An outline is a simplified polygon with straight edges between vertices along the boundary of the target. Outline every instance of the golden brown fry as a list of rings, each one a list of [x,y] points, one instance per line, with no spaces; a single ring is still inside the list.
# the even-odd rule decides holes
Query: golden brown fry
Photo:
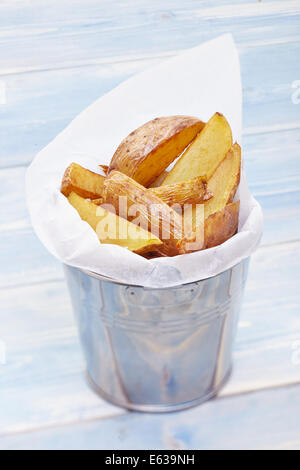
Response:
[[[197,118],[186,116],[171,116],[157,118],[143,125],[129,134],[121,143],[113,156],[108,171],[117,170],[129,176],[147,188],[169,165],[173,161],[177,158],[203,128],[204,123]]]
[[[206,176],[208,181],[232,145],[232,135],[230,127],[224,116],[217,112],[206,124],[202,131],[185,151],[171,170],[161,185],[172,184],[190,179],[197,176]]]
[[[227,205],[220,210],[208,216],[205,220],[205,248],[210,248],[219,245],[223,243],[230,238],[237,232],[238,226],[239,210],[239,206],[240,202],[236,201]]]
[[[193,216],[193,222],[189,220],[190,225],[193,225],[193,231],[179,242],[178,246],[182,253],[185,253],[210,248],[222,244],[236,233],[238,228],[239,210],[240,201],[236,201],[227,205],[220,210],[210,215],[204,219],[204,212],[199,216],[195,227],[195,211],[190,212],[190,216]]]
[[[162,200],[169,205],[176,204],[183,205],[188,204],[200,203],[208,200],[212,197],[212,193],[207,189],[207,185],[206,180],[201,177],[197,177],[190,180],[182,182],[158,187],[154,188],[149,188],[148,191],[151,192],[157,196]]]
[[[133,224],[111,212],[109,212],[103,208],[98,206],[76,194],[74,191],[68,197],[69,202],[78,212],[82,220],[86,221],[93,229],[96,233],[101,243],[107,244],[115,244],[129,249],[129,250],[142,255],[153,253],[158,248],[162,246],[162,242],[154,235]]]
[[[168,172],[169,171],[165,170],[155,179],[156,180],[147,187],[150,188],[155,188],[161,186],[161,185],[165,179],[168,174]]]
[[[104,203],[104,198],[98,198],[96,199],[92,199],[91,202],[99,206],[100,205]]]
[[[177,242],[182,238],[182,217],[173,210],[157,196],[129,177],[117,171],[112,171],[105,181],[105,204],[111,204],[116,210],[117,214],[128,219],[134,223],[138,224],[146,230],[150,231],[163,241],[163,246],[158,248],[160,252],[168,256],[173,256],[179,253],[177,246]],[[128,207],[122,207],[122,202]]]
[[[209,201],[205,202],[205,217],[206,217],[219,210],[232,201],[240,181],[241,155],[241,148],[236,142],[228,152],[208,182],[208,189],[213,193],[213,197]]]
[[[65,171],[62,181],[61,187],[61,191],[64,195],[68,197],[70,193],[74,191],[77,194],[85,198],[95,199],[103,196],[102,195],[104,182],[104,176],[98,174],[84,168],[78,164],[72,162]]]
[[[205,218],[209,217],[212,214],[220,210],[233,200],[236,191],[239,184],[240,177],[241,157],[241,150],[239,145],[235,143],[228,152],[208,182],[208,190],[213,193],[213,197],[209,200],[204,202]],[[186,209],[185,213],[186,219],[192,221],[196,217],[196,206],[193,205]]]
[[[119,146],[113,157],[110,166],[99,165],[106,176],[99,175],[73,163],[66,170],[62,181],[61,190],[77,210],[83,220],[87,221],[96,232],[101,243],[112,243],[123,246],[150,259],[159,256],[173,256],[216,246],[222,243],[235,234],[238,228],[239,202],[232,202],[240,180],[241,150],[237,143],[232,146],[232,136],[230,127],[224,116],[217,112],[206,124],[193,117],[185,116],[173,116],[154,119],[131,133]],[[183,152],[173,168],[168,172],[165,168]],[[181,211],[186,205],[190,205],[181,217]]]

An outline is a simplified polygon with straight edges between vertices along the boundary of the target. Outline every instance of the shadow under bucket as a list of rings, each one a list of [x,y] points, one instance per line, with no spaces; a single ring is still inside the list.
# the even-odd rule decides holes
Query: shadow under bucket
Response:
[[[194,406],[215,395],[227,380],[231,371],[232,352],[242,298],[247,275],[249,258],[218,275],[208,279],[170,288],[154,289],[121,284],[91,273],[65,265],[65,271],[74,311],[77,319],[80,337],[87,365],[88,379],[94,390],[108,401],[127,409],[150,412],[162,412],[179,410]]]

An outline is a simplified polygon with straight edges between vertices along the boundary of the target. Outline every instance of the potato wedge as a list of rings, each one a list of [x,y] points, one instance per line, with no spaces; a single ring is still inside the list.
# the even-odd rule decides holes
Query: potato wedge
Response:
[[[204,204],[192,204],[188,209],[185,207],[182,215],[183,219],[184,231],[184,236],[178,243],[178,247],[181,254],[188,253],[193,251],[197,251],[201,250],[205,248],[204,229],[205,214],[204,209]]]
[[[162,242],[157,237],[150,233],[120,217],[100,207],[76,194],[72,191],[68,197],[69,202],[78,212],[82,220],[86,221],[93,229],[102,243],[116,244],[126,248],[138,254],[144,255],[148,253],[153,253],[158,247],[162,246]]]
[[[149,188],[148,191],[157,196],[162,200],[169,205],[176,204],[182,205],[186,204],[190,204],[203,202],[208,200],[212,197],[212,193],[207,189],[207,185],[206,180],[201,177],[197,177],[190,180],[182,182],[158,187],[154,188]]]
[[[151,232],[163,241],[163,246],[158,248],[162,254],[169,256],[173,256],[179,253],[177,246],[177,242],[182,238],[183,234],[182,217],[173,210],[157,196],[129,177],[118,171],[112,171],[106,179],[104,184],[105,188],[104,196],[106,204],[111,204],[115,209],[117,214],[121,216]]]
[[[205,220],[205,248],[210,248],[219,245],[223,243],[230,238],[236,233],[238,228],[239,210],[240,201],[236,201],[227,205],[220,210],[208,216]]]
[[[209,217],[212,214],[220,210],[229,203],[232,202],[240,180],[241,156],[241,148],[236,142],[227,153],[225,157],[217,168],[215,172],[207,183],[208,189],[213,195],[212,198],[204,202],[205,218]],[[188,220],[195,220],[196,206],[193,205],[186,209],[185,215]]]
[[[78,164],[72,162],[65,171],[62,181],[61,187],[61,191],[67,198],[73,190],[77,194],[85,198],[95,199],[102,196],[104,181],[105,177],[84,168]]]
[[[105,177],[101,175],[92,172],[84,168],[77,164],[73,163],[66,170],[62,181],[61,190],[62,193],[67,196],[73,191],[85,198],[96,200],[96,204],[100,205],[103,201],[103,194]],[[207,189],[206,181],[199,177],[186,182],[176,184],[153,189],[150,190],[164,201],[168,204],[179,204],[199,202],[209,199],[212,195]]]
[[[194,117],[186,116],[171,116],[167,117],[160,117],[148,122],[132,132],[122,141],[112,158],[108,171],[117,170],[129,176],[145,187],[149,186],[169,165],[173,161],[177,158],[203,128],[205,123]]]
[[[155,188],[161,186],[162,183],[165,179],[168,174],[168,171],[166,170],[164,170],[154,181],[148,188]]]
[[[193,228],[192,232],[181,240],[178,245],[182,253],[197,251],[213,247],[223,243],[234,235],[238,229],[239,209],[240,200],[228,204],[220,210],[204,218],[204,212],[198,216],[198,220],[195,226],[195,210],[189,213],[193,218],[193,223],[191,219],[188,221]]]
[[[232,135],[230,127],[224,116],[217,112],[207,123],[197,137],[186,150],[169,173],[161,185],[171,184],[191,179],[191,178],[198,176],[206,177],[208,181],[232,145]]]
[[[104,199],[102,196],[101,198],[93,199],[92,198],[91,202],[97,205],[100,205],[105,203]]]
[[[213,197],[209,201],[205,202],[205,216],[206,218],[217,211],[221,210],[224,206],[233,201],[234,196],[240,181],[241,157],[241,148],[236,142],[228,152],[208,182],[208,189],[213,193]]]

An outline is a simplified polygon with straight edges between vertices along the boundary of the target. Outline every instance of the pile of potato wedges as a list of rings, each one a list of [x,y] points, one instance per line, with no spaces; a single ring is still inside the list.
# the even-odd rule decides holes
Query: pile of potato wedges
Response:
[[[112,157],[109,166],[100,165],[103,174],[93,172],[75,163],[69,165],[64,174],[61,185],[61,192],[67,197],[69,202],[77,211],[82,220],[86,221],[95,231],[101,243],[116,244],[148,258],[163,256],[174,256],[213,247],[224,242],[235,234],[238,227],[239,201],[233,202],[240,180],[241,158],[241,149],[237,142],[233,144],[231,129],[225,117],[216,112],[206,124],[195,117],[179,116],[160,117],[148,122],[132,132],[122,141]]]

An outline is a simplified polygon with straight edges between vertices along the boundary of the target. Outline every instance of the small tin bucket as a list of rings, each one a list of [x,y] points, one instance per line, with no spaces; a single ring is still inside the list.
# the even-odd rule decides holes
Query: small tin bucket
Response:
[[[216,276],[203,280],[171,288],[155,289],[122,284],[92,273],[65,265],[66,276],[79,329],[79,333],[87,365],[87,373],[89,382],[97,393],[110,402],[127,409],[149,412],[164,412],[184,409],[201,403],[215,395],[228,379],[231,369],[233,345],[248,268],[248,258],[230,269]]]

